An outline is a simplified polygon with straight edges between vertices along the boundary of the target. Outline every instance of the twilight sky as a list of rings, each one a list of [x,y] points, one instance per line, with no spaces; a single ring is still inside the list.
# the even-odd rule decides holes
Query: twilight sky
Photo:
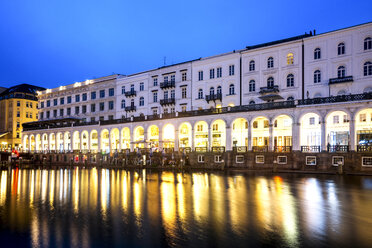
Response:
[[[315,0],[309,1],[269,0],[260,1],[244,0],[175,0],[159,1],[127,0],[1,0],[0,5],[0,86],[7,87],[22,83],[27,83],[50,88],[107,75],[114,73],[129,74],[163,66],[165,56],[167,65],[197,58],[209,56],[243,48],[248,45],[252,45],[298,35],[313,29],[320,33],[372,21],[372,16],[370,0],[337,0]]]

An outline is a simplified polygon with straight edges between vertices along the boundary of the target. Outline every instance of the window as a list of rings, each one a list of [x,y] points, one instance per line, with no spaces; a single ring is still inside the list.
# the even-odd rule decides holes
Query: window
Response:
[[[60,105],[64,105],[64,98],[60,98]]]
[[[53,105],[56,106],[58,105],[58,99],[55,99],[53,100]],[[28,104],[27,105],[28,105]],[[27,106],[28,107],[28,106]]]
[[[213,124],[212,127],[213,132],[214,131],[218,131],[219,129],[218,128],[218,124]]]
[[[338,49],[337,52],[338,50],[338,55],[342,55],[345,54],[345,44],[344,43],[340,43],[339,45],[338,43]]]
[[[372,74],[372,63],[369,61],[364,63],[364,68],[363,66],[364,70],[364,76],[371,76]]]
[[[274,86],[274,81],[273,77],[269,77],[267,80],[267,87],[269,88],[273,88]]]
[[[123,95],[125,94],[125,86],[122,86],[121,89],[122,96]]]
[[[244,163],[244,155],[236,155],[236,163]]]
[[[104,98],[105,96],[105,90],[100,90],[99,94],[100,92],[100,98]]]
[[[314,60],[321,59],[321,49],[320,48],[316,48],[314,51]]]
[[[20,122],[17,122],[16,127],[19,128],[20,128]]]
[[[234,95],[235,93],[235,89],[234,84],[231,84],[229,87],[229,95]]]
[[[158,114],[158,110],[159,109],[155,108],[151,111],[153,111],[153,115],[157,115]]]
[[[339,117],[340,116],[337,115],[333,116],[333,124],[339,124]]]
[[[153,86],[158,86],[158,79],[159,78],[155,77],[153,79]]]
[[[130,91],[133,92],[134,92],[134,84],[132,84],[131,87]]]
[[[292,74],[288,74],[287,77],[287,87],[293,87],[294,85],[294,75]]]
[[[96,110],[96,105],[95,104],[91,104],[91,112],[95,112]]]
[[[217,88],[217,95],[222,95],[222,88],[223,87],[219,86]]]
[[[321,81],[321,74],[320,70],[316,70],[314,73],[314,83],[320,83]]]
[[[197,131],[201,132],[202,130],[203,132],[203,125],[197,125]]]
[[[109,96],[114,96],[114,88],[110,88],[109,91]]]
[[[110,101],[108,102],[109,108],[109,110],[113,110],[114,108],[114,101]]]
[[[134,104],[134,99],[131,99],[131,105],[133,108]]]
[[[175,82],[175,75],[171,75],[171,82]]]
[[[262,155],[256,155],[255,159],[256,163],[258,163],[263,164],[264,162],[264,156]]]
[[[121,102],[121,108],[124,109],[125,109],[125,102],[124,98]]]
[[[108,120],[113,120],[114,119],[113,115],[109,115],[108,118]]]
[[[168,91],[164,91],[164,99],[167,100],[168,98]]]
[[[67,108],[67,115],[70,116],[71,114],[71,108]]]
[[[50,100],[47,100],[47,107],[50,107]]]
[[[174,113],[175,112],[175,108],[173,107],[171,107],[170,110],[171,113]]]
[[[79,106],[75,106],[75,115],[78,115],[79,113]]]
[[[309,120],[309,125],[315,125],[315,117],[310,117]]]
[[[187,79],[187,73],[186,72],[182,72],[182,81],[186,81]]]
[[[221,78],[222,76],[222,69],[223,68],[219,67],[217,69],[217,78]]]
[[[153,102],[157,102],[158,100],[158,93],[157,92],[153,92]]]
[[[60,109],[60,116],[62,117],[64,114],[64,109]]]
[[[372,167],[372,157],[362,157],[362,166],[365,166]]]
[[[249,63],[249,71],[255,71],[255,61],[253,60],[252,59]]]
[[[293,65],[294,61],[294,57],[293,53],[288,53],[287,56],[287,65]]]
[[[287,164],[287,156],[278,156],[277,159],[277,163],[280,164]]]
[[[30,108],[34,107],[33,106],[32,102],[30,102]]]
[[[104,121],[104,116],[100,116],[99,119],[99,121]]]
[[[253,128],[258,128],[258,123],[259,122],[255,121],[253,123]]]
[[[204,155],[198,155],[198,163],[204,163],[205,159],[204,160]]]
[[[210,90],[210,95],[214,95],[214,87],[211,87]]]
[[[17,107],[20,107],[20,101],[17,101]]]
[[[75,102],[80,102],[80,95],[75,95]]]
[[[140,97],[139,102],[139,106],[144,106],[144,97]]]
[[[200,89],[198,91],[198,99],[203,99],[203,91],[204,90]]]
[[[306,158],[306,165],[316,165],[316,156],[306,156],[305,160]]]
[[[249,85],[249,92],[255,92],[255,81],[254,80],[250,80]]]
[[[364,39],[364,50],[371,50],[372,48],[372,41],[371,37],[368,37]]]
[[[198,81],[202,81],[203,79],[203,71],[199,71],[198,74]]]
[[[229,68],[229,76],[233,76],[235,73],[235,66],[234,65],[230,65]]]
[[[214,69],[210,69],[210,79],[214,79],[215,75],[215,69],[213,68]]]
[[[182,87],[181,91],[181,95],[182,99],[188,98],[187,97],[187,88],[186,87]]]
[[[29,102],[26,102],[26,106],[28,109],[29,105]],[[17,104],[18,106],[18,103]]]
[[[99,105],[99,109],[100,111],[104,111],[104,102],[100,102]]]
[[[41,108],[44,108],[44,102],[41,102]]]
[[[20,133],[18,131],[16,134],[16,138],[20,138]]]
[[[91,100],[97,99],[96,98],[96,92],[94,91],[95,92],[91,92]]]
[[[274,66],[274,61],[272,57],[269,57],[267,61],[267,68],[273,68]]]
[[[187,111],[187,107],[188,106],[185,105],[181,106],[181,110],[182,112],[186,112]]]
[[[344,165],[344,157],[342,156],[332,156],[332,165],[335,166]]]
[[[337,74],[338,78],[344,78],[346,73],[346,70],[344,66],[339,66],[337,70]]]
[[[168,108],[164,108],[163,112],[165,113],[163,114],[167,114],[168,112]]]
[[[41,112],[40,119],[42,120],[44,117],[44,112]]]
[[[164,76],[164,78],[163,76],[164,82],[168,82],[168,76]]]
[[[87,101],[87,93],[83,93],[82,96],[82,101]]]
[[[360,114],[359,116],[360,122],[366,122],[366,114]]]
[[[222,157],[222,155],[215,155],[214,158],[214,162],[217,163],[222,163],[223,162]]]
[[[144,91],[144,83],[142,81],[140,84],[140,91]]]
[[[17,111],[17,115],[15,116],[20,117],[20,111]]]
[[[175,90],[171,90],[171,98],[174,99],[175,97]]]
[[[95,117],[91,117],[90,121],[91,119],[91,122],[95,122]]]
[[[46,116],[49,120],[50,116],[50,111],[47,111],[46,114]]]
[[[264,120],[264,128],[269,128],[269,120]]]
[[[87,109],[86,105],[83,105],[82,108],[82,112],[84,115],[87,111]]]

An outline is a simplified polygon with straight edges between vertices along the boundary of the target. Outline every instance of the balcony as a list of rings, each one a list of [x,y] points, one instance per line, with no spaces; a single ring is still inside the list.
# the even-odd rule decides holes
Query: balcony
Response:
[[[128,97],[132,97],[136,96],[136,91],[135,90],[132,90],[125,92],[125,96]]]
[[[133,105],[125,107],[125,111],[127,112],[136,111],[136,106]]]
[[[277,85],[272,85],[274,86],[264,87],[260,87],[260,92],[259,92],[260,94],[273,93],[278,93],[279,91],[279,86]]]
[[[329,85],[333,84],[344,83],[349,82],[353,82],[353,76],[344,76],[346,77],[336,78],[330,78],[329,81]]]
[[[175,103],[175,98],[168,98],[166,99],[161,99],[160,101],[160,105],[164,106],[165,105],[174,105]]]
[[[170,88],[174,88],[175,86],[175,81],[166,81],[168,82],[164,82],[160,83],[160,88],[163,89]]]
[[[333,96],[321,98],[314,98],[310,99],[298,100],[298,105],[304,105],[323,104],[332,103],[343,102],[356,101],[367,100],[371,100],[372,98],[372,92],[370,92],[368,93],[357,94],[351,95],[347,95]]]
[[[205,98],[208,103],[211,101],[215,101],[218,100],[222,101],[222,94],[213,94],[211,95],[206,95]]]

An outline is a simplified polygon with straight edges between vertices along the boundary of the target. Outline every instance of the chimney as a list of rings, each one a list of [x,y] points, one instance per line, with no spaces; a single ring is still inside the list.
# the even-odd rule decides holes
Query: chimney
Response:
[[[316,30],[314,28],[313,33],[315,37],[316,34]]]

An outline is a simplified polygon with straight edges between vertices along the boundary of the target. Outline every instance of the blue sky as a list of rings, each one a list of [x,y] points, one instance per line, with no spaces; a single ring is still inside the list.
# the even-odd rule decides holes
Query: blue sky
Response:
[[[314,28],[319,33],[372,21],[371,1],[290,1],[286,0],[266,1],[236,0],[226,1],[216,0],[212,1],[176,0],[171,1],[85,0],[0,0],[0,86],[7,87],[22,83],[27,83],[52,88],[114,73],[129,74],[163,66],[165,56],[168,64],[204,57],[243,48],[247,45],[252,45],[302,34]]]

